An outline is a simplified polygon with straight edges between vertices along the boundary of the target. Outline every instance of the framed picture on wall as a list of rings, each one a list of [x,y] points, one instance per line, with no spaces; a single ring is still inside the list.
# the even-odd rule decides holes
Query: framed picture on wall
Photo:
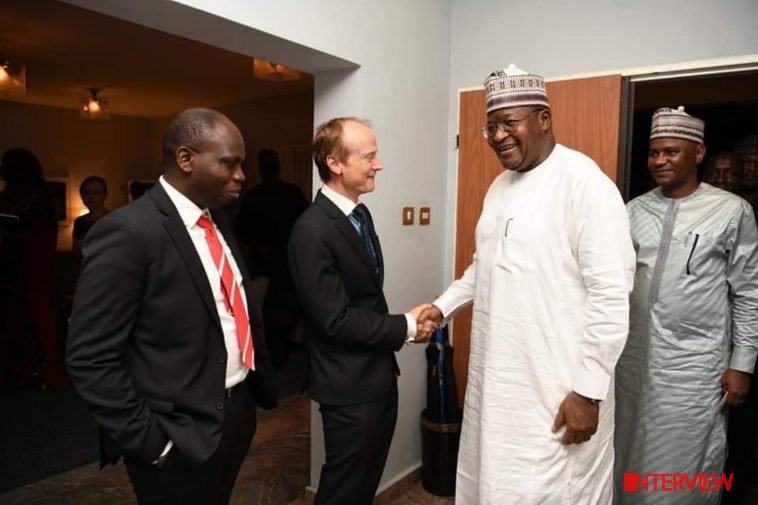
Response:
[[[54,210],[59,226],[66,226],[70,224],[70,210],[69,187],[69,181],[68,177],[45,177],[47,188],[52,201]]]
[[[142,196],[145,192],[151,188],[157,182],[154,180],[129,180],[127,184],[128,201],[131,202]]]

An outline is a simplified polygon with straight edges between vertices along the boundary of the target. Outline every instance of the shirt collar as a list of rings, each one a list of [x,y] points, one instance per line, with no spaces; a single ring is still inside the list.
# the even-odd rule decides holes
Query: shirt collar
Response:
[[[196,225],[201,215],[208,214],[206,209],[200,209],[197,205],[171,185],[163,176],[160,175],[159,182],[176,208],[178,213],[184,224],[188,229]]]
[[[345,196],[339,193],[325,184],[321,189],[322,194],[331,201],[347,216],[349,216],[357,205],[357,204]]]

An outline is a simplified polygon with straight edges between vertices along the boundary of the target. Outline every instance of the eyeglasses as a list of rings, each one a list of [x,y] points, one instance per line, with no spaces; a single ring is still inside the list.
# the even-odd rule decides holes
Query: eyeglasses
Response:
[[[535,109],[520,118],[511,118],[493,123],[489,123],[480,130],[484,138],[487,139],[495,137],[498,133],[498,132],[511,134],[518,128],[519,124],[533,114],[542,110],[543,109]]]

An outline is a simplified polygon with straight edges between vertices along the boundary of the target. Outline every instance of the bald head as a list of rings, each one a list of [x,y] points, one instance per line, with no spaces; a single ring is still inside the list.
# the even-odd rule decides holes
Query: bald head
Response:
[[[184,111],[171,120],[164,135],[163,150],[164,177],[167,182],[201,208],[218,208],[239,197],[245,177],[242,167],[245,156],[244,140],[239,130],[225,115],[211,109],[196,108]]]
[[[735,192],[740,189],[742,181],[744,169],[744,164],[742,158],[733,152],[722,151],[716,154],[709,159],[705,167],[704,174],[704,179],[707,183],[730,192]]]
[[[231,124],[230,120],[223,114],[215,110],[206,108],[191,108],[180,113],[171,120],[164,133],[162,148],[162,160],[164,169],[176,166],[176,156],[178,148],[185,146],[195,150],[202,150],[210,139],[216,134],[219,123],[223,122]]]

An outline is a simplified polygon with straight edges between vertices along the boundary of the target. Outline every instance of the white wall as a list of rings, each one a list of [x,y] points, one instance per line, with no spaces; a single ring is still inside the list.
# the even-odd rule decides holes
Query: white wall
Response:
[[[450,27],[449,0],[397,0],[373,1],[323,0],[319,2],[251,0],[182,0],[183,4],[152,0],[135,0],[127,4],[116,0],[65,0],[72,3],[250,55],[270,58],[280,63],[316,73],[315,124],[338,115],[355,115],[372,119],[385,169],[378,177],[375,193],[364,198],[373,214],[382,243],[386,265],[385,291],[392,312],[401,312],[432,298],[442,287],[445,178],[449,89]],[[395,437],[383,478],[383,486],[415,468],[420,462],[419,414],[425,403],[425,361],[422,346],[404,348],[400,353],[400,411]],[[428,205],[432,208],[431,226],[401,227],[401,207],[405,205]],[[318,410],[312,409],[312,485],[316,485],[323,458],[323,445]],[[199,10],[219,16],[196,15]],[[355,70],[325,72],[342,68]],[[224,17],[238,24],[223,22]]]
[[[515,63],[524,69],[548,77],[617,69],[622,69],[758,53],[758,0],[641,0],[629,1],[595,0],[452,0],[451,62],[449,136],[454,138],[458,128],[458,89],[479,86],[491,71]],[[448,149],[447,183],[446,244],[453,240],[454,228],[457,158],[455,150]],[[446,280],[452,277],[454,256],[450,250],[445,259]]]

